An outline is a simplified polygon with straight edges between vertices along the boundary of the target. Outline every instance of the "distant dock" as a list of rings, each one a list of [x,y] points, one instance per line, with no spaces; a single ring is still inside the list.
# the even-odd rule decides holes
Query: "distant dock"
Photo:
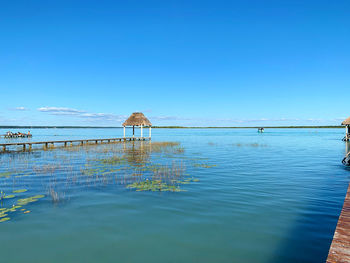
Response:
[[[0,135],[0,138],[3,137],[6,139],[13,138],[30,138],[33,136],[30,134],[19,134],[21,135],[17,134],[13,134],[9,135]]]
[[[151,138],[149,137],[123,137],[122,138],[118,138],[96,139],[73,140],[50,141],[28,142],[24,142],[4,143],[0,144],[0,152],[5,152],[11,149],[20,146],[23,152],[24,151],[28,151],[32,150],[33,145],[42,145],[45,149],[49,148],[49,146],[53,146],[58,144],[64,146],[64,147],[76,145],[81,145],[81,146],[89,144],[89,145],[93,144],[112,143],[118,142],[135,141],[142,141],[151,140]]]
[[[327,263],[336,263],[334,262],[341,263],[350,262],[350,184],[349,184],[347,192],[343,206],[337,225],[327,259]]]

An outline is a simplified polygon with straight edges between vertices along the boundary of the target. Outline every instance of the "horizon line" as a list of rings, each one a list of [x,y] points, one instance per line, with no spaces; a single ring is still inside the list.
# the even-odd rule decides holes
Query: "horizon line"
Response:
[[[344,128],[344,126],[340,125],[291,125],[287,126],[150,126],[153,128],[171,128],[176,129],[176,128],[180,129],[183,128],[194,128],[192,129],[199,128]],[[40,125],[22,125],[18,126],[14,125],[2,125],[1,124],[0,129],[20,128],[25,129],[23,128],[30,129],[39,129],[46,128],[51,129],[55,128],[59,129],[66,128],[106,128],[110,129],[113,128],[123,128],[123,126],[80,126],[64,125],[56,126],[52,125],[48,126]],[[144,126],[145,129],[149,126]]]

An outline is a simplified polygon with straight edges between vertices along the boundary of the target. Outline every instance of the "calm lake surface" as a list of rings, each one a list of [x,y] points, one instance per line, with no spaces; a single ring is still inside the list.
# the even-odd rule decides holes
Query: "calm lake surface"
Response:
[[[344,129],[266,129],[264,134],[257,133],[256,129],[152,129],[152,142],[121,143],[104,145],[35,150],[30,153],[12,153],[0,154],[0,189],[3,197],[0,206],[0,219],[9,219],[0,223],[0,262],[202,262],[325,262],[350,178],[350,170],[340,163],[346,151],[343,141]],[[122,137],[122,129],[32,129],[32,141]],[[6,140],[1,137],[0,142],[25,141],[29,139],[16,139]],[[1,135],[7,130],[0,130]]]

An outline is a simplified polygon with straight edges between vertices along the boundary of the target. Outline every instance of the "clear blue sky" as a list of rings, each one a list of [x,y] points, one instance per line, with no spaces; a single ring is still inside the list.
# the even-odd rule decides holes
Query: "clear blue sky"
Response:
[[[0,125],[96,125],[119,126],[124,118],[135,111],[143,111],[155,125],[228,126],[339,124],[341,119],[350,116],[349,98],[350,94],[350,1],[297,1],[219,1],[169,1],[86,1],[13,1],[0,2]]]

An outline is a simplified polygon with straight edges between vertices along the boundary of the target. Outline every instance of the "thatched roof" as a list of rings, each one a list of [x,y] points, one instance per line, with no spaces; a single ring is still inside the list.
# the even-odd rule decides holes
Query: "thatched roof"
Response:
[[[350,125],[350,117],[348,118],[341,123],[343,125]]]
[[[132,113],[132,114],[123,124],[123,126],[152,126],[151,122],[145,117],[143,113],[139,112],[134,112],[136,113]]]

